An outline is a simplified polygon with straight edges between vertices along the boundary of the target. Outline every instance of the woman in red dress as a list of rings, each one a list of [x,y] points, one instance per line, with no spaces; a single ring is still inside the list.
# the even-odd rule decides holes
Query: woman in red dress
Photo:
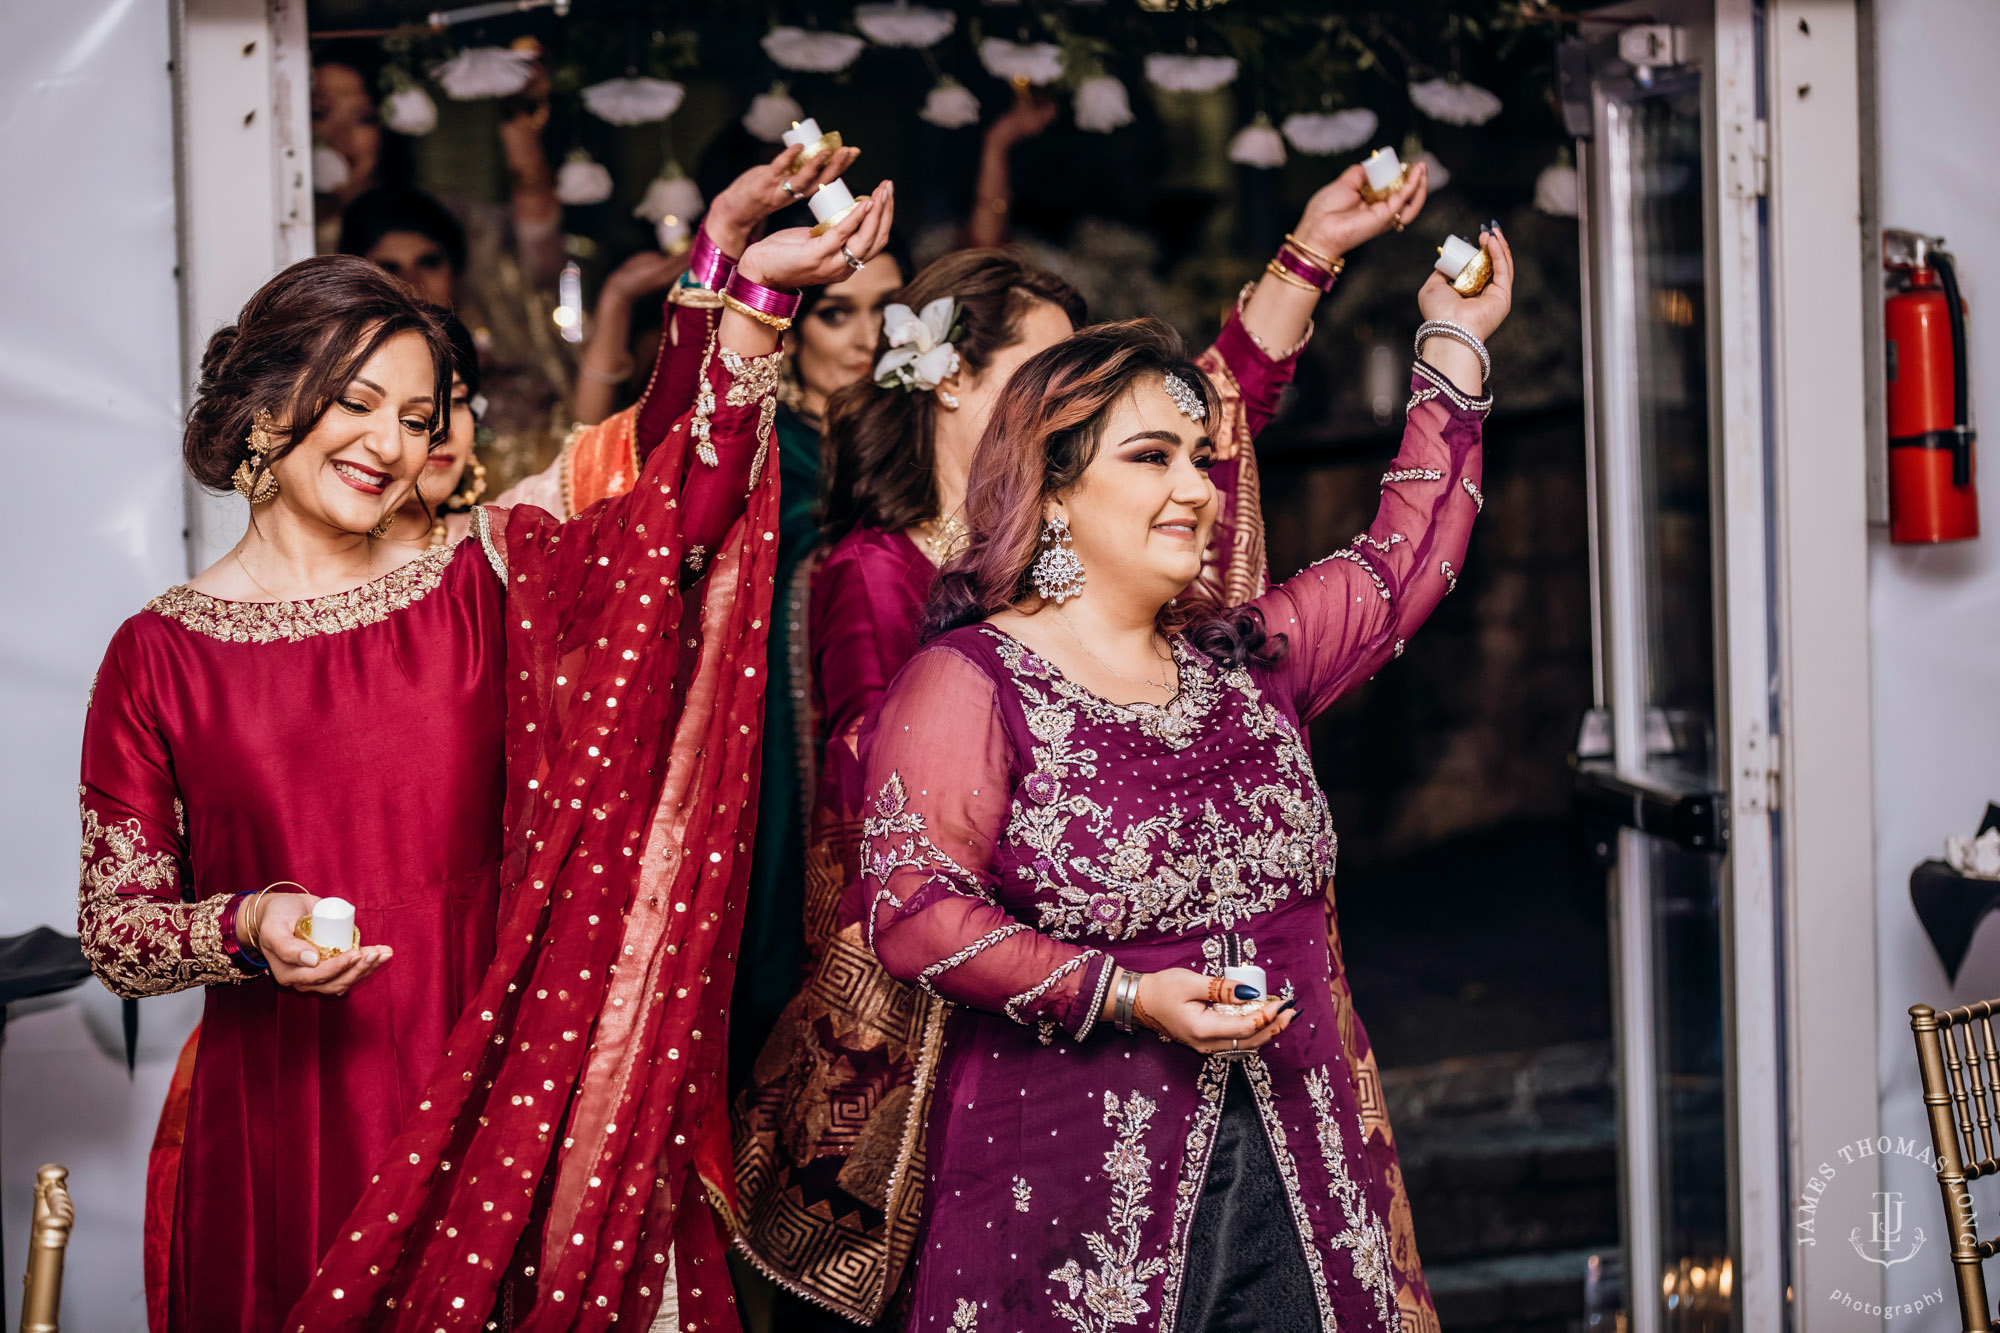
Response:
[[[185,443],[191,472],[208,486],[236,485],[253,503],[250,532],[220,563],[152,602],[115,634],[93,692],[83,749],[80,933],[98,975],[122,995],[208,986],[169,1255],[167,1328],[208,1330],[384,1326],[480,1328],[519,1290],[527,1329],[581,1299],[642,1326],[662,1300],[668,1252],[680,1252],[683,1283],[719,1254],[705,1208],[684,1208],[721,1054],[721,1018],[759,709],[762,624],[768,617],[773,469],[766,467],[784,289],[829,281],[878,248],[891,216],[886,187],[825,237],[781,231],[744,253],[740,299],[713,326],[694,407],[657,434],[635,434],[645,472],[632,494],[560,524],[538,510],[475,514],[473,541],[426,551],[372,535],[397,513],[445,431],[451,353],[433,317],[370,264],[341,256],[304,261],[274,278],[210,344]],[[293,930],[320,895],[357,904],[359,947],[323,960]],[[717,1310],[714,1282],[682,1309]]]

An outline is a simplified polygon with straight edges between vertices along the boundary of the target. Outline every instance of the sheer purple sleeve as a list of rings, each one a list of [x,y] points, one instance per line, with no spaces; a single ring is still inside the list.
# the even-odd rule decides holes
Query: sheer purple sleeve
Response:
[[[1111,960],[1099,951],[1064,943],[1020,921],[998,903],[992,857],[1009,812],[1011,746],[998,710],[993,682],[978,665],[946,646],[920,652],[892,685],[866,744],[866,790],[873,794],[865,811],[860,862],[872,947],[890,974],[953,1002],[1002,1013],[1022,1024],[1057,1024],[1078,1040],[1087,1035],[1100,1007]]]
[[[1401,450],[1382,479],[1382,502],[1367,532],[1258,599],[1268,630],[1288,636],[1288,655],[1268,676],[1269,688],[1291,702],[1300,719],[1311,718],[1396,656],[1460,577],[1472,525],[1481,507],[1482,423],[1492,398],[1469,399],[1441,373],[1420,360],[1414,370]]]

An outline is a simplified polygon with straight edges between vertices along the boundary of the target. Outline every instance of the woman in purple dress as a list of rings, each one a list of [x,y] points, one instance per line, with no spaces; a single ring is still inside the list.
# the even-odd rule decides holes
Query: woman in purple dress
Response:
[[[968,1333],[1260,1330],[1436,1328],[1427,1294],[1395,1252],[1389,1228],[1394,1150],[1370,1134],[1381,1096],[1355,1055],[1365,1042],[1345,997],[1329,913],[1336,837],[1304,743],[1305,722],[1392,659],[1457,579],[1479,504],[1484,343],[1510,307],[1511,256],[1493,233],[1494,282],[1478,298],[1461,298],[1435,274],[1426,285],[1406,433],[1371,528],[1303,573],[1234,611],[1191,592],[1217,500],[1207,473],[1216,395],[1167,327],[1148,320],[1087,330],[1029,361],[1005,389],[968,479],[969,548],[943,572],[925,613],[930,639],[893,683],[864,742],[868,808],[859,863],[872,947],[889,973],[951,1003],[930,1108],[926,1226],[913,1279],[910,1328]],[[1268,999],[1222,978],[1225,965],[1261,966]]]
[[[735,1110],[737,1245],[788,1292],[862,1324],[889,1324],[920,1224],[928,1096],[942,1018],[940,1002],[884,974],[863,938],[867,903],[854,872],[866,798],[857,743],[891,681],[917,647],[922,605],[936,571],[963,543],[967,472],[1004,386],[1027,359],[1069,335],[1084,317],[1082,301],[1068,285],[1002,250],[967,250],[934,263],[898,294],[905,319],[892,308],[874,381],[851,385],[830,400],[827,429],[826,555],[804,567],[787,600],[794,627],[793,697],[812,706],[815,742],[803,747],[811,788],[804,897],[809,974],[762,1050]],[[1245,288],[1212,347],[1197,360],[1220,400],[1210,429],[1216,500],[1201,559],[1201,585],[1221,604],[1243,603],[1265,590],[1265,562],[1253,438],[1273,416],[1311,329],[1313,311],[1352,248],[1419,213],[1428,177],[1421,168],[1389,200],[1364,202],[1358,165],[1316,193],[1264,277]],[[816,1311],[787,1308],[787,1327],[814,1324]]]

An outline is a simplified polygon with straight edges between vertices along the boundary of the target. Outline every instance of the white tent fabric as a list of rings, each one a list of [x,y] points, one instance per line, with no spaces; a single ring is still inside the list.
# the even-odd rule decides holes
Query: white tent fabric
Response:
[[[112,630],[151,596],[184,577],[184,498],[177,453],[181,381],[169,6],[150,0],[69,0],[6,7],[0,51],[0,458],[4,457],[5,518],[0,531],[0,755],[0,935],[48,924],[74,932],[78,837],[75,797],[79,740],[88,687]],[[136,1333],[144,1328],[140,1226],[146,1151],[178,1048],[199,1009],[198,995],[145,1004],[145,1043],[136,1079],[123,1066],[117,1001],[94,982],[58,998],[13,1006],[0,1059],[0,1220],[5,1229],[6,1326],[16,1325],[32,1176],[43,1161],[68,1165],[79,1218],[69,1253],[62,1319],[67,1328]]]

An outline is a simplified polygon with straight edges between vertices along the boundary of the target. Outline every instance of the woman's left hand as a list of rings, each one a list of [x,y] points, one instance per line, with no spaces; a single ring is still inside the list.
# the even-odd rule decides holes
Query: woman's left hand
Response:
[[[857,206],[840,223],[815,238],[805,226],[774,232],[746,248],[739,262],[738,272],[746,279],[771,288],[792,289],[826,285],[846,278],[881,251],[886,243],[894,214],[892,182],[885,180],[869,195],[859,200]],[[857,263],[849,263],[850,254]]]
[[[820,156],[797,171],[790,170],[799,148],[788,145],[768,162],[742,173],[714,199],[704,222],[710,238],[724,253],[740,258],[749,243],[750,235],[759,224],[791,203],[805,200],[824,183],[837,179],[859,157],[860,149],[848,146]]]
[[[1294,232],[1298,239],[1332,257],[1339,257],[1398,224],[1406,225],[1418,216],[1427,198],[1427,166],[1421,162],[1410,165],[1404,184],[1389,199],[1378,203],[1366,201],[1360,193],[1367,180],[1361,164],[1356,163],[1311,197]]]

